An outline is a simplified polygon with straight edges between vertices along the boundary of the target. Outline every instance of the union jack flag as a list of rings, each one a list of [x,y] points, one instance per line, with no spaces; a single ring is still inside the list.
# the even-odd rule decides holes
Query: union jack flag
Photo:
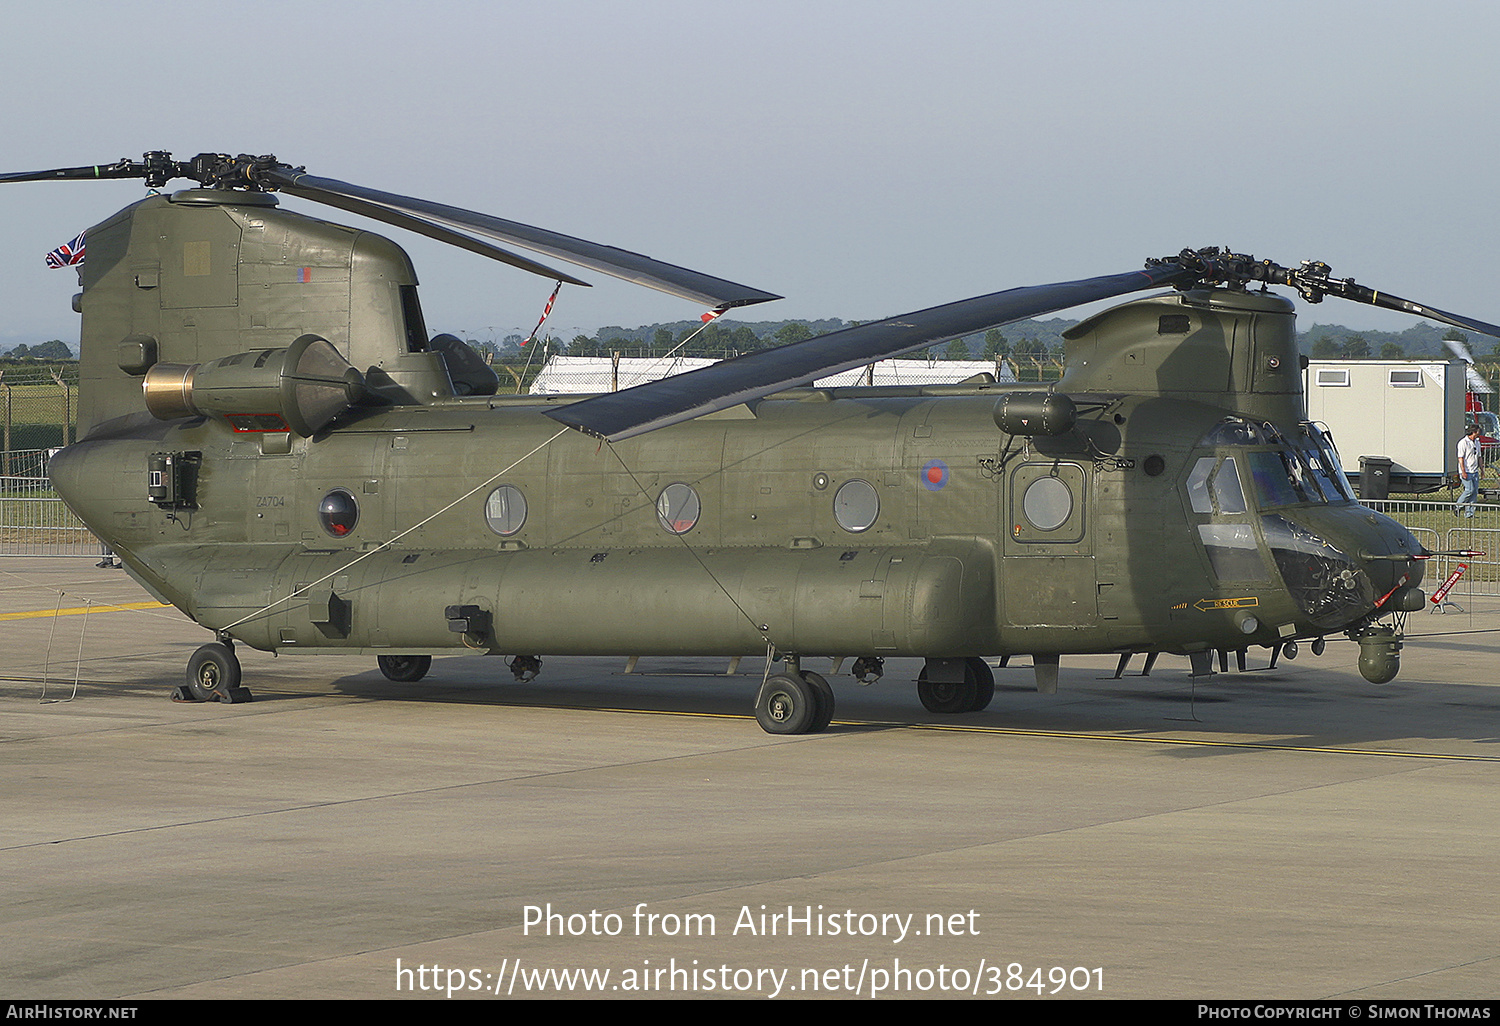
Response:
[[[74,265],[82,263],[85,257],[85,233],[80,233],[77,237],[46,254],[45,260],[48,267],[57,268]]]

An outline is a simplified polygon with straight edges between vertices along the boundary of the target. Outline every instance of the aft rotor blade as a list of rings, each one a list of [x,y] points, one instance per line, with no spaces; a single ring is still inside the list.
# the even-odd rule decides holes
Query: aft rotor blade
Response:
[[[402,216],[429,224],[483,235],[716,308],[736,307],[782,298],[779,296],[656,260],[643,255],[449,205],[362,187],[341,181],[309,175],[283,166],[262,172],[264,179],[284,192],[354,211],[353,202],[365,205],[359,211],[396,223],[392,217]]]
[[[388,223],[538,275],[571,284],[590,287],[589,283],[544,264],[424,218],[409,213],[341,194],[304,189],[294,185],[284,185],[280,191],[319,202]]]
[[[1296,289],[1309,302],[1317,303],[1326,295],[1428,318],[1500,339],[1500,327],[1477,319],[1431,307],[1359,284],[1352,279],[1333,279],[1327,264],[1320,261],[1304,261],[1300,268],[1286,268],[1268,261],[1255,262],[1253,257],[1231,254],[1219,257],[1216,251],[1201,251],[1198,255],[1185,251],[1176,259],[1179,263],[1194,265],[1194,257],[1208,253],[1207,260],[1197,266],[1212,267],[1230,280],[1253,280],[1288,285]]]
[[[714,364],[708,367],[546,411],[546,415],[589,434],[613,442],[750,401],[827,376],[903,354],[999,325],[1141,290],[1196,280],[1198,272],[1171,263],[1148,269],[1069,282],[1019,288],[947,304],[843,330]]]

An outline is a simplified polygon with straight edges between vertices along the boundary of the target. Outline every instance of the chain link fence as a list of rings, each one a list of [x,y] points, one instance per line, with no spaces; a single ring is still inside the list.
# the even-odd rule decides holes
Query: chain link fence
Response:
[[[0,474],[10,475],[17,472],[11,465],[14,454],[63,446],[76,439],[77,367],[71,366],[62,368],[34,367],[0,369],[0,464]]]

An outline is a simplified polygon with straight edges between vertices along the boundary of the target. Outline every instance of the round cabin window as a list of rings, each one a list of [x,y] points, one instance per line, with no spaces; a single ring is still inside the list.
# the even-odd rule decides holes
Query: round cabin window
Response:
[[[484,514],[488,527],[497,534],[503,537],[507,537],[519,531],[525,523],[527,515],[527,503],[521,490],[513,485],[503,484],[494,489],[485,500]]]
[[[336,489],[326,494],[319,505],[319,520],[325,532],[336,538],[346,537],[354,530],[359,518],[358,505],[353,494],[344,489]]]
[[[701,501],[695,490],[690,485],[682,483],[669,484],[660,494],[657,503],[657,511],[660,523],[669,532],[680,535],[684,534],[695,526],[701,513]]]
[[[1023,514],[1032,527],[1042,531],[1052,531],[1062,526],[1070,518],[1073,508],[1073,499],[1070,489],[1061,479],[1053,477],[1043,477],[1032,482],[1027,488],[1023,497]]]
[[[844,529],[853,533],[863,532],[873,526],[879,514],[879,497],[874,485],[861,479],[853,479],[843,484],[836,492],[833,505],[836,522]]]

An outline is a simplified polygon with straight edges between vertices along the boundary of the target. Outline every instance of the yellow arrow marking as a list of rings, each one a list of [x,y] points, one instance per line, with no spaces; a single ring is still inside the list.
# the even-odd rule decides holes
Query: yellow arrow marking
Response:
[[[1214,599],[1200,599],[1194,605],[1198,610],[1245,608],[1258,606],[1258,597],[1249,597]]]

